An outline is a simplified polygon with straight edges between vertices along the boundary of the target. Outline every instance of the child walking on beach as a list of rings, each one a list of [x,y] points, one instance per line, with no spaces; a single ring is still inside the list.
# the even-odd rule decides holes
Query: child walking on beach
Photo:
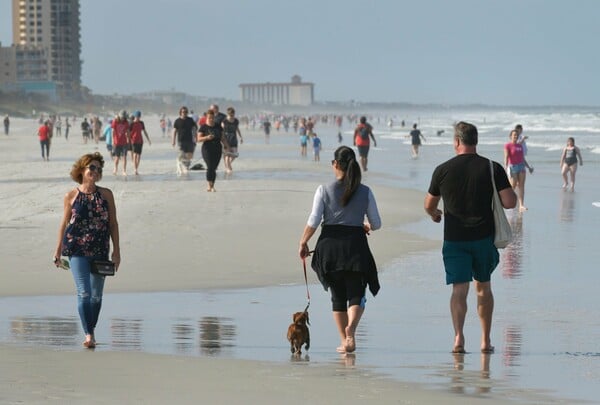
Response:
[[[313,137],[312,141],[313,143],[314,161],[316,162],[320,161],[321,139],[320,141],[320,139],[316,133],[312,133]]]

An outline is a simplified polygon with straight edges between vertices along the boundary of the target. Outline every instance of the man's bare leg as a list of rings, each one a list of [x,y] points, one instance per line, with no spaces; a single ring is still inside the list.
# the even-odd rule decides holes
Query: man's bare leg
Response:
[[[482,330],[481,347],[481,351],[484,353],[490,353],[494,351],[494,347],[492,346],[490,337],[494,304],[494,299],[491,287],[491,282],[479,282],[475,281],[475,286],[477,293],[477,308]]]
[[[464,351],[465,342],[463,330],[467,311],[467,297],[469,289],[469,283],[454,283],[450,303],[450,307],[455,336],[453,351],[455,353],[463,353]]]

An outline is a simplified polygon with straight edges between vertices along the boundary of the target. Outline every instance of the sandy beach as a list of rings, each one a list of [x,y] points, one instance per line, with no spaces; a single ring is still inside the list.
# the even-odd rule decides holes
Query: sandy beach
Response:
[[[243,181],[217,179],[217,193],[205,193],[204,172],[191,173],[187,179],[175,177],[174,152],[168,140],[155,137],[152,146],[146,145],[141,166],[141,176],[113,177],[108,166],[101,184],[112,189],[115,195],[120,226],[123,263],[117,277],[108,281],[105,292],[173,291],[218,288],[265,286],[301,282],[297,252],[297,243],[309,210],[317,182],[260,179]],[[142,353],[88,352],[78,347],[65,351],[54,351],[43,348],[0,346],[3,372],[0,381],[0,403],[19,403],[179,403],[253,402],[262,403],[359,403],[369,399],[392,404],[403,398],[419,402],[449,402],[446,396],[420,389],[414,385],[363,376],[360,370],[349,368],[342,372],[330,367],[301,367],[295,364],[278,364],[218,359],[163,356]],[[62,197],[74,184],[68,175],[72,162],[81,154],[98,149],[104,153],[104,145],[83,144],[77,130],[73,131],[68,142],[63,138],[54,138],[49,162],[41,161],[35,122],[15,119],[11,136],[0,139],[1,207],[1,244],[4,258],[0,278],[0,297],[75,294],[71,275],[53,268],[51,257],[56,241]],[[372,237],[372,248],[380,266],[404,253],[407,247],[397,247],[398,226],[422,215],[411,208],[420,204],[421,195],[414,192],[404,192],[405,205],[395,204],[389,189],[377,188],[376,192],[385,226]],[[239,159],[234,166],[240,171],[289,169],[290,164],[306,166],[306,162],[254,161]],[[81,373],[82,363],[90,361],[93,375]],[[152,159],[155,154],[164,154],[166,159]],[[430,242],[420,245],[420,249],[435,245]],[[289,350],[282,341],[282,350]]]
[[[331,181],[330,150],[323,150],[321,163],[280,157],[287,146],[275,142],[265,146],[262,133],[243,132],[247,141],[241,148],[241,158],[234,162],[235,173],[227,180],[219,170],[214,193],[207,193],[203,170],[178,178],[175,173],[175,152],[168,138],[161,138],[157,130],[151,130],[152,145],[145,144],[139,176],[113,176],[108,163],[100,185],[111,188],[115,196],[121,235],[122,267],[116,277],[107,281],[104,301],[112,299],[110,294],[167,293],[258,288],[305,284],[296,248],[318,184]],[[365,403],[465,403],[505,403],[508,398],[485,390],[469,395],[438,390],[422,384],[397,381],[344,355],[334,362],[278,362],[204,356],[170,355],[103,349],[88,351],[75,344],[71,347],[1,344],[0,403],[224,403]],[[70,273],[55,269],[50,259],[56,243],[63,194],[75,185],[67,175],[74,160],[84,153],[98,150],[106,156],[104,144],[83,144],[78,130],[73,131],[68,142],[63,138],[54,138],[49,162],[41,161],[34,120],[14,120],[12,135],[0,138],[0,243],[4,259],[0,273],[0,299],[36,297],[73,296],[72,315],[76,316],[74,285]],[[369,171],[362,180],[374,190],[384,226],[369,237],[370,244],[382,275],[400,259],[439,249],[440,240],[405,231],[409,225],[423,220],[423,192],[370,183],[369,178],[384,174]],[[552,400],[536,392],[523,391],[509,399],[518,403],[548,403]],[[305,297],[279,301],[281,311],[292,314]],[[312,294],[328,299],[313,275],[309,274]],[[285,329],[288,324],[268,325],[269,319],[256,319],[262,328]],[[311,307],[311,311],[330,312],[328,304]],[[450,332],[447,318],[437,331]],[[289,351],[286,340],[281,339],[281,352]],[[477,386],[481,381],[467,381],[463,384]],[[90,374],[81,373],[83,363]],[[145,316],[151,317],[151,306]]]

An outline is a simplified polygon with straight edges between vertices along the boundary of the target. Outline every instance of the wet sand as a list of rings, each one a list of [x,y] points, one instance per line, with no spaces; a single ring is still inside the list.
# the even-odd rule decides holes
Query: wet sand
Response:
[[[246,134],[241,158],[234,163],[235,173],[227,180],[220,171],[215,193],[205,193],[204,171],[180,179],[175,175],[174,152],[167,141],[150,132],[154,145],[145,147],[139,176],[113,177],[107,169],[102,184],[115,192],[121,233],[123,264],[118,276],[108,281],[98,332],[100,344],[93,353],[83,350],[71,275],[53,268],[50,258],[55,244],[62,196],[73,185],[67,174],[75,158],[94,149],[95,145],[82,145],[80,137],[73,134],[68,143],[58,137],[53,143],[50,162],[41,162],[33,123],[16,121],[21,130],[0,141],[1,239],[6,264],[0,274],[0,349],[3,358],[0,400],[6,402],[46,403],[51,402],[89,403],[92,397],[99,403],[114,403],[125,397],[144,403],[215,401],[286,403],[357,403],[372,399],[382,403],[464,403],[503,403],[507,398],[518,403],[552,403],[569,394],[526,378],[518,365],[531,339],[523,339],[525,333],[541,334],[546,319],[540,316],[533,325],[518,322],[499,311],[496,319],[497,353],[484,357],[473,351],[462,358],[451,357],[448,345],[452,338],[447,310],[448,289],[443,285],[438,253],[440,232],[430,239],[430,224],[422,222],[422,193],[372,182],[379,173],[370,170],[364,181],[373,187],[385,226],[369,237],[384,283],[380,297],[371,298],[356,341],[361,349],[353,356],[340,356],[333,350],[337,342],[329,309],[328,296],[311,277],[311,330],[313,341],[309,356],[291,360],[284,334],[292,312],[303,309],[307,299],[296,248],[317,185],[331,180],[327,149],[322,152],[322,164],[286,158],[291,152],[287,143],[264,145],[261,134]],[[475,344],[479,328],[474,313],[469,313],[468,335]],[[80,373],[82,364],[92,358],[97,379]],[[528,358],[538,372],[545,367]]]

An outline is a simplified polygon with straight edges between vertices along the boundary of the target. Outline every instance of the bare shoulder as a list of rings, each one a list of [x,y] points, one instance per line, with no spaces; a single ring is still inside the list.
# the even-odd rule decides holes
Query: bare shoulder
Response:
[[[98,190],[101,194],[103,198],[109,199],[113,199],[113,195],[112,191],[108,188],[102,187],[97,186]]]
[[[70,201],[71,201],[76,197],[78,193],[78,189],[76,188],[74,188],[70,190],[64,195],[64,199]]]

